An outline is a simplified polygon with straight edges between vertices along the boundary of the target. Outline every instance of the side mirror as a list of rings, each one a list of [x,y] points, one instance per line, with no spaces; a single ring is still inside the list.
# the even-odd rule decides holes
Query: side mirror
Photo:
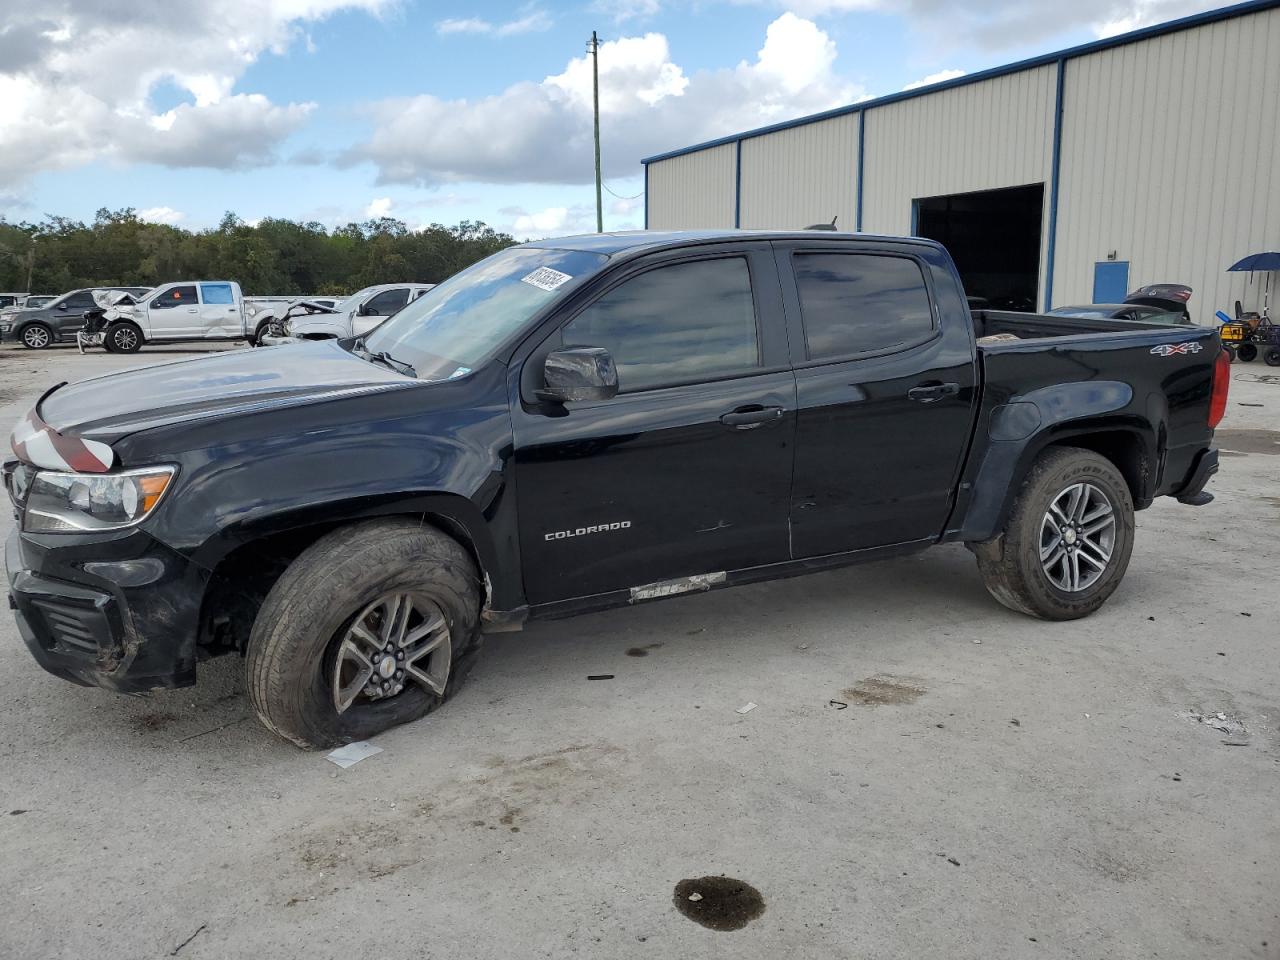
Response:
[[[377,315],[369,303],[365,303],[360,306],[358,310],[358,316],[373,316]]]
[[[58,310],[64,311],[68,309],[68,305],[64,302],[58,304]]]
[[[598,347],[571,347],[550,352],[544,362],[544,388],[536,392],[537,398],[550,402],[605,400],[614,397],[618,392],[618,382],[615,364],[608,350]]]

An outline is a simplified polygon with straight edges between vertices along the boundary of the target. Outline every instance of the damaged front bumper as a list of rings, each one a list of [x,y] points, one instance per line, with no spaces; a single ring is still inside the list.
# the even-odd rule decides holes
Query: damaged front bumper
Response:
[[[80,330],[76,335],[77,348],[82,355],[85,352],[86,348],[103,346],[105,342],[105,333],[86,333]]]
[[[20,635],[39,664],[50,673],[76,683],[132,693],[194,684],[200,603],[207,577],[201,570],[142,531],[130,530],[108,539],[59,535],[24,535],[15,529],[6,542],[5,557],[10,607],[14,613]]]

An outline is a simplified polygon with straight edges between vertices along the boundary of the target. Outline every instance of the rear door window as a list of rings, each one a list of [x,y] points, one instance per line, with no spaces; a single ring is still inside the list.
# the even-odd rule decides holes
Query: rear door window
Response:
[[[230,284],[214,283],[200,284],[201,296],[205,304],[224,305],[234,305],[234,295]]]
[[[564,345],[608,348],[615,362],[620,392],[629,392],[676,384],[720,379],[736,374],[746,374],[761,366],[755,309],[747,260],[743,256],[681,263],[656,268],[626,280],[603,295],[563,328]]]
[[[931,338],[935,328],[933,313],[923,274],[917,261],[901,256],[817,252],[794,254],[793,265],[800,301],[807,356],[810,360],[834,359],[904,348]]]

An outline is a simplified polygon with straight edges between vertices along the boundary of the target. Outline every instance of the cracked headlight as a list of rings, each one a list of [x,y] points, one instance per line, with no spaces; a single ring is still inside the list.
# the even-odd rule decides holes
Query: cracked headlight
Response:
[[[109,474],[39,471],[31,482],[26,498],[23,525],[24,531],[42,533],[73,533],[115,530],[134,525],[149,515],[156,507],[171,483],[177,468],[170,466],[145,468]]]

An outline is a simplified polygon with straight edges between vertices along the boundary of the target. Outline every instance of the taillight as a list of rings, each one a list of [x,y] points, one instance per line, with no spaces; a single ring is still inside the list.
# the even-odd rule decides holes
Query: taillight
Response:
[[[1225,350],[1220,350],[1215,360],[1208,418],[1208,425],[1211,429],[1216,428],[1223,418],[1226,410],[1230,377],[1230,360]]]

